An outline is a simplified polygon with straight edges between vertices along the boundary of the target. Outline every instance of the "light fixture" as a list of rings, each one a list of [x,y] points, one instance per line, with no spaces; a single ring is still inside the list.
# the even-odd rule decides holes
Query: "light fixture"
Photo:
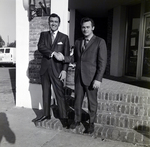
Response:
[[[36,5],[35,0],[23,0],[23,3],[24,9],[28,11],[28,17],[30,22],[34,17],[48,16],[50,13],[50,8],[47,8],[45,0],[43,0],[44,6],[41,1],[40,3],[39,1],[39,6],[41,7],[36,7]]]

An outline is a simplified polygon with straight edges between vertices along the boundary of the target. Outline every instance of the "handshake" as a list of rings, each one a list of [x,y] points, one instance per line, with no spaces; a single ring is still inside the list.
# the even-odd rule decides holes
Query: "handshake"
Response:
[[[60,52],[54,52],[53,56],[59,61],[63,61],[64,59],[64,55]]]

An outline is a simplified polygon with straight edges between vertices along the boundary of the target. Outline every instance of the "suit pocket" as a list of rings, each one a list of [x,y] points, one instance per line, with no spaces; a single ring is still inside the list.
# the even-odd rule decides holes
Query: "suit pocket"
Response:
[[[96,67],[95,66],[91,66],[90,69],[90,73],[92,77],[95,76],[96,72]]]

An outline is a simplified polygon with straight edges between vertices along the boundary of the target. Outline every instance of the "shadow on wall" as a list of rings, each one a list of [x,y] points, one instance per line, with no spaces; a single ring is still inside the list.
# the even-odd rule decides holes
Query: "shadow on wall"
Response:
[[[140,125],[134,128],[134,130],[135,130],[139,133],[150,139],[150,127],[142,125]]]
[[[5,113],[1,112],[0,113],[0,144],[3,138],[5,138],[5,140],[11,144],[14,144],[16,140],[16,137],[14,133],[9,126],[8,118],[7,117]]]
[[[12,68],[12,70],[10,67],[9,72],[11,83],[12,90],[14,97],[14,101],[16,104],[16,68]]]
[[[30,57],[32,60],[31,59],[28,66],[27,75],[29,79],[29,90],[31,98],[31,104],[34,111],[37,116],[38,116],[37,112],[39,112],[35,109],[41,109],[43,104],[42,103],[42,94],[41,83],[40,85],[41,81],[39,71],[40,71],[41,61],[42,56],[41,55],[37,49],[36,51],[33,52],[35,53],[30,53]]]

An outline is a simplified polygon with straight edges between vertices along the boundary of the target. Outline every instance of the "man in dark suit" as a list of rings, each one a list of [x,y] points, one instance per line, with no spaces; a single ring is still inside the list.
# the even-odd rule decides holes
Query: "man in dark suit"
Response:
[[[43,93],[43,105],[44,113],[42,117],[37,120],[38,121],[42,121],[46,119],[51,119],[50,111],[51,97],[51,86],[52,84],[53,88],[56,98],[59,110],[59,115],[61,120],[65,122],[67,122],[66,102],[64,94],[63,82],[66,77],[66,72],[69,64],[65,64],[55,59],[54,55],[57,55],[57,52],[60,52],[66,56],[69,56],[70,52],[70,48],[68,36],[58,31],[58,30],[60,23],[60,17],[56,14],[52,13],[49,17],[49,21],[50,31],[45,32],[41,32],[38,44],[38,48],[39,52],[43,55],[40,72],[41,77],[41,81]]]
[[[86,93],[88,101],[88,108],[90,117],[88,129],[85,129],[84,133],[93,133],[94,131],[94,122],[96,121],[97,105],[97,97],[98,87],[99,89],[102,81],[102,78],[106,67],[107,57],[107,50],[105,41],[101,38],[94,35],[93,32],[95,26],[93,20],[89,18],[83,18],[81,22],[81,29],[84,36],[84,37],[77,40],[76,40],[74,48],[74,55],[72,56],[67,56],[60,54],[56,56],[57,60],[62,61],[64,62],[62,63],[76,62],[75,77],[75,106],[74,104],[75,112],[75,120],[73,124],[71,124],[70,128],[74,129],[78,126],[80,125],[81,119],[82,105],[85,94]]]

